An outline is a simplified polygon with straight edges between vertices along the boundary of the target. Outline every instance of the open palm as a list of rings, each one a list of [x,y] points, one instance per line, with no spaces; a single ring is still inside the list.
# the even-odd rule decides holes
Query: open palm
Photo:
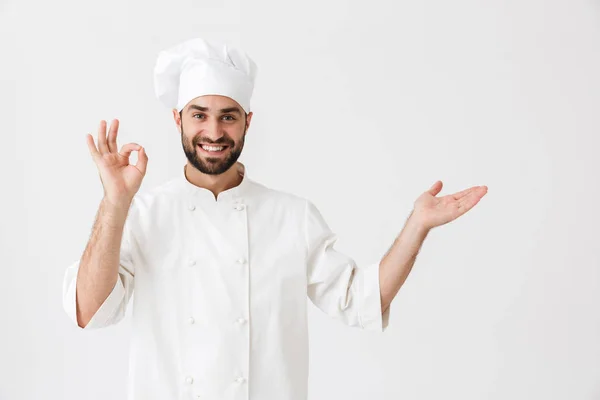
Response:
[[[437,181],[429,190],[425,192],[415,201],[413,214],[420,222],[425,227],[430,229],[450,222],[456,219],[474,207],[487,192],[487,186],[475,186],[457,193],[440,197],[436,197],[441,191],[443,184],[441,181]]]

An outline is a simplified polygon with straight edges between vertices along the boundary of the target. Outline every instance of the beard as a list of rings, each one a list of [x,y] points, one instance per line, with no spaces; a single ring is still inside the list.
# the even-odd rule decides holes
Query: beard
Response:
[[[219,175],[230,169],[237,161],[240,156],[244,146],[246,132],[246,128],[244,134],[237,144],[230,137],[221,137],[219,140],[215,141],[198,136],[194,137],[191,141],[187,139],[184,133],[182,124],[181,129],[183,130],[181,135],[184,152],[188,160],[196,169],[205,174],[212,175]],[[227,146],[228,154],[224,157],[201,157],[198,153],[198,149],[199,143],[215,145],[222,145]]]

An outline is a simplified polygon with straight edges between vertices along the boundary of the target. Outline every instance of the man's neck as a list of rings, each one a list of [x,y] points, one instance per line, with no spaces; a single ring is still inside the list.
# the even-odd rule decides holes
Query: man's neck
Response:
[[[213,175],[205,174],[201,172],[188,162],[185,167],[185,176],[188,181],[196,186],[209,190],[212,192],[216,199],[220,193],[237,186],[241,183],[243,178],[239,173],[237,164],[235,164],[228,170],[222,174],[218,175]]]

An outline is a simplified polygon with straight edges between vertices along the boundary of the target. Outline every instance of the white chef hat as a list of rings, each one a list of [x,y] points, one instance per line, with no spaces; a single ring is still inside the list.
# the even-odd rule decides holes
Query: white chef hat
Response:
[[[205,95],[221,95],[234,99],[248,113],[250,109],[250,103],[257,71],[257,66],[251,58],[240,50],[226,45],[195,38],[184,42],[159,53],[154,70],[154,83],[156,96],[164,105],[170,108],[176,108],[179,112],[194,98]]]

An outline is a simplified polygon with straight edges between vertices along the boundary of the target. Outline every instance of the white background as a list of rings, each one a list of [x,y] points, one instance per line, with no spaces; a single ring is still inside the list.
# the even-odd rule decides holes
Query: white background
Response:
[[[445,183],[442,195],[476,185],[489,185],[489,193],[475,209],[457,221],[432,231],[405,286],[394,301],[390,326],[384,335],[347,328],[311,308],[311,400],[405,399],[426,400],[534,399],[555,400],[600,399],[600,284],[598,235],[600,92],[600,3],[591,0],[451,1],[205,1],[0,1],[0,180],[1,262],[0,399],[126,399],[129,318],[113,328],[87,332],[76,330],[61,308],[61,287],[64,269],[83,252],[103,190],[85,143],[85,133],[95,133],[99,120],[121,119],[119,145],[132,141],[145,145],[150,161],[142,191],[178,175],[185,160],[172,115],[153,96],[152,71],[158,51],[195,36],[221,40],[242,46],[260,66],[253,104],[255,114],[242,158],[250,177],[268,186],[307,197],[317,205],[340,238],[337,246],[363,265],[379,259],[401,229],[415,199],[438,179]]]

